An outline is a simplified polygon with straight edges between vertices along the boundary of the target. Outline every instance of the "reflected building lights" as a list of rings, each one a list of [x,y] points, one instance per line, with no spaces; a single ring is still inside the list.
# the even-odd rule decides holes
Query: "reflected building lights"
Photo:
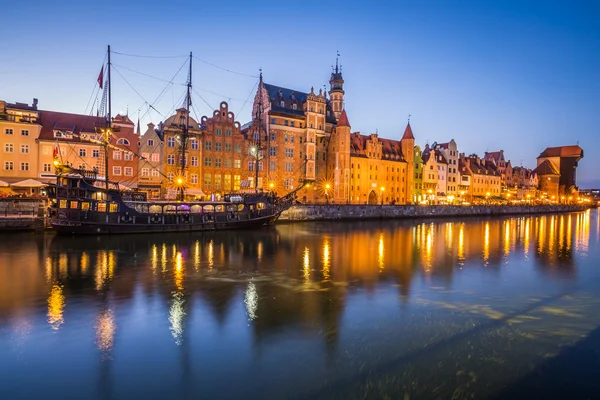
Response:
[[[262,261],[263,253],[263,242],[261,241],[259,241],[257,245],[257,259],[259,262]]]
[[[181,252],[177,252],[176,256],[175,257],[174,278],[175,285],[178,290],[183,290],[183,280],[184,276],[183,265],[183,257]]]
[[[68,257],[67,253],[63,253],[59,255],[58,267],[59,271],[59,277],[63,279],[67,277],[68,271]]]
[[[464,233],[464,223],[460,223],[459,231],[458,250],[458,261],[460,265],[464,265],[465,257]]]
[[[452,249],[453,243],[453,227],[454,223],[447,223],[445,224],[446,232],[446,246],[448,249]]]
[[[114,337],[116,329],[116,325],[112,311],[110,309],[106,309],[101,313],[97,319],[95,327],[96,335],[96,344],[99,350],[104,353],[109,353],[113,346],[114,342]]]
[[[161,272],[166,273],[167,269],[168,258],[167,257],[167,248],[166,244],[163,243],[162,245],[161,252]]]
[[[151,262],[151,266],[153,273],[154,274],[155,274],[158,266],[158,249],[155,243],[152,245]]]
[[[433,228],[434,230],[433,224],[429,226],[428,225],[427,230],[425,245],[425,251],[426,249],[425,258],[426,264],[425,262],[426,271],[429,271],[431,269],[432,265],[433,258],[432,254],[433,248]]]
[[[490,250],[490,225],[489,221],[485,223],[484,232],[483,254],[484,265],[485,264],[486,266],[489,260]]]
[[[214,267],[214,245],[213,240],[211,240],[208,245],[208,268],[211,269]]]
[[[330,278],[331,252],[331,246],[329,238],[325,238],[325,240],[323,246],[323,279],[325,280],[329,280]]]
[[[258,296],[256,287],[253,282],[249,282],[247,287],[245,291],[244,302],[246,310],[249,320],[253,321],[253,320],[257,319],[258,300]]]
[[[303,273],[305,281],[308,281],[310,278],[310,255],[309,248],[307,247],[306,246],[303,252]]]
[[[510,253],[510,221],[505,219],[504,224],[505,225],[504,232],[504,256],[507,257]]]
[[[199,269],[201,257],[201,252],[200,243],[198,240],[195,242],[194,255],[194,267],[197,271]]]
[[[378,245],[378,264],[380,273],[384,268],[385,266],[384,259],[384,237],[383,233],[380,233]]]
[[[169,311],[170,330],[177,346],[183,344],[183,333],[184,329],[183,325],[185,314],[184,305],[185,301],[183,293],[179,292],[174,292],[173,297]]]
[[[49,324],[53,330],[58,330],[60,326],[64,323],[64,319],[65,297],[63,293],[63,288],[58,285],[54,285],[51,289],[48,299],[48,311],[47,315]]]
[[[81,254],[80,260],[80,264],[81,272],[86,275],[89,267],[89,257],[86,251]]]
[[[550,217],[549,230],[548,247],[548,251],[550,254],[554,254],[554,247],[556,242],[555,229],[555,223],[556,215],[555,217],[554,215]]]
[[[52,280],[52,275],[53,267],[52,258],[50,257],[46,257],[45,266],[45,275],[47,282],[51,282]]]
[[[528,217],[525,222],[524,243],[524,255],[526,259],[528,258],[530,245],[530,220]]]

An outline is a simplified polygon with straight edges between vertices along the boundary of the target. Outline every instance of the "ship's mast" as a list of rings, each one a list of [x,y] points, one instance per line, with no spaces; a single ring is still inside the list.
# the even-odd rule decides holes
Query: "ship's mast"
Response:
[[[255,148],[255,157],[256,159],[254,167],[255,167],[255,192],[258,193],[258,188],[259,166],[259,161],[260,153],[262,149],[261,142],[261,135],[263,110],[262,95],[262,71],[260,72],[259,93],[259,101],[256,113],[258,129],[257,131],[258,137]]]
[[[179,179],[181,179],[181,182],[177,182],[179,186],[179,200],[182,201],[184,200],[184,186],[183,182],[185,175],[186,161],[186,150],[187,142],[189,137],[190,115],[191,100],[192,80],[192,52],[190,52],[189,59],[189,78],[187,84],[186,109],[186,118],[185,125],[182,129],[181,146],[181,170]]]
[[[110,45],[108,45],[108,56],[107,54],[108,62],[107,66],[108,72],[108,86],[107,90],[108,100],[108,112],[104,134],[104,138],[103,142],[105,163],[105,188],[107,196],[107,200],[108,202],[109,179],[109,162],[108,149],[111,127],[111,62],[111,58]],[[107,209],[108,212],[108,206]]]

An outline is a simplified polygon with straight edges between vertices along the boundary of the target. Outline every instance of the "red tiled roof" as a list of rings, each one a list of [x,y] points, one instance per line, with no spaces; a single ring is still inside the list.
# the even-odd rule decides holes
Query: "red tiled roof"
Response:
[[[117,114],[117,116],[113,118],[113,122],[117,123],[128,124],[134,125],[133,121],[127,116],[129,115],[123,115]]]
[[[560,175],[559,171],[557,169],[554,165],[553,163],[548,160],[546,160],[540,164],[537,168],[535,168],[533,172],[538,174],[539,175]]]
[[[583,151],[581,147],[577,145],[569,145],[571,146],[550,147],[545,149],[537,158],[548,157],[578,157],[583,158]]]
[[[377,137],[377,141],[381,143],[382,147],[382,159],[395,159],[404,161],[404,156],[401,149],[401,143],[398,141],[390,139],[386,139]],[[356,132],[351,135],[351,152],[353,156],[366,156],[367,141],[371,140],[371,136],[362,135],[358,132]]]
[[[54,130],[61,130],[76,134],[82,133],[94,133],[96,126],[100,126],[105,123],[105,119],[100,117],[51,111],[40,111],[40,116],[39,121],[42,126],[40,133],[39,139],[46,140],[54,140]],[[79,137],[72,140],[78,141]]]
[[[415,138],[412,131],[410,124],[411,123],[408,123],[405,130],[403,135],[402,140],[408,139],[412,139],[414,140]]]
[[[344,109],[341,114],[337,123],[337,127],[338,126],[350,127],[350,125],[345,109]]]
[[[503,150],[499,150],[501,151],[491,152],[485,152],[484,158],[497,161],[500,161],[501,158],[503,158]]]

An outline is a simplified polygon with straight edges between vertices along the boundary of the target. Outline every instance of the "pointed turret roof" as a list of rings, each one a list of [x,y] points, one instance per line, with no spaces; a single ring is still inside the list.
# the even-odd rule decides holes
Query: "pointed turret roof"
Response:
[[[344,108],[338,120],[337,126],[339,127],[343,126],[346,127],[350,127],[350,124],[345,110]]]
[[[408,123],[403,135],[402,140],[409,139],[410,139],[414,140],[415,138],[412,131],[410,124],[411,123]]]

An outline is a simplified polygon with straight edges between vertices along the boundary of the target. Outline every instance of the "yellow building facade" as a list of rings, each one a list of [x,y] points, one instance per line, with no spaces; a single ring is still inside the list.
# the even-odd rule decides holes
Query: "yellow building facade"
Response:
[[[39,179],[40,167],[37,142],[41,129],[37,107],[37,100],[35,99],[31,106],[21,103],[10,104],[0,100],[0,152],[1,156],[0,179],[10,184],[29,179]]]

